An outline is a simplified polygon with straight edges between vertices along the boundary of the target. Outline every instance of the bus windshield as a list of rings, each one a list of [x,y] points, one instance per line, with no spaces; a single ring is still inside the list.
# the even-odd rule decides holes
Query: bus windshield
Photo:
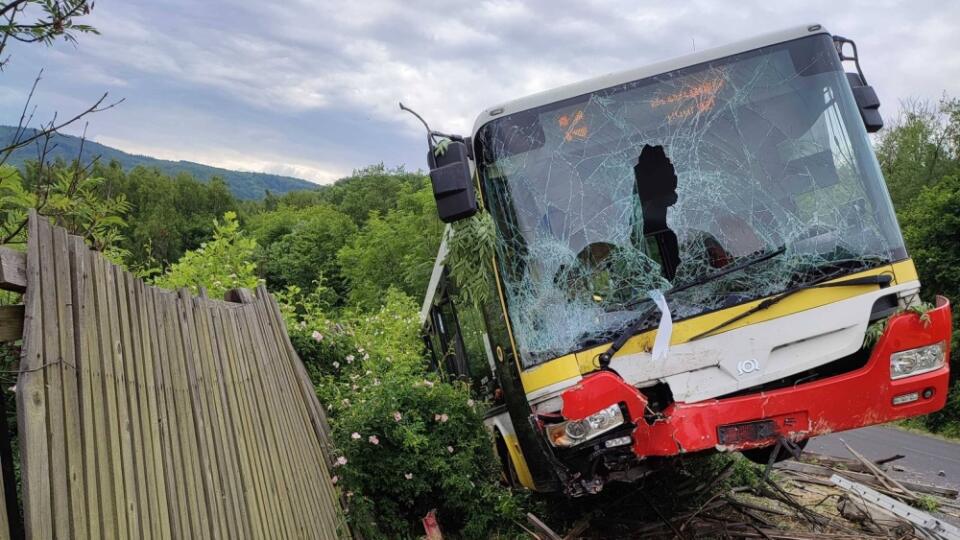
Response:
[[[525,367],[608,341],[650,306],[638,305],[652,293],[699,282],[669,299],[675,321],[757,299],[844,269],[857,271],[906,258],[904,245],[876,159],[830,37],[824,33],[636,81],[498,118],[484,125],[475,136],[478,168],[486,204],[496,223],[498,263],[512,327]],[[762,256],[756,264],[743,264]]]

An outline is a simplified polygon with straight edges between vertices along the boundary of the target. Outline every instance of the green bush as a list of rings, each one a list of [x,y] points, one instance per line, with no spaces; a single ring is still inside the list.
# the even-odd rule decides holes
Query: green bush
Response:
[[[916,197],[898,214],[910,254],[916,263],[925,295],[932,301],[933,294],[943,294],[951,300],[953,312],[953,332],[951,348],[951,391],[945,408],[922,419],[923,427],[934,432],[953,437],[960,437],[960,343],[960,251],[956,240],[960,236],[960,175],[942,177],[936,184],[921,189]]]
[[[154,279],[154,285],[168,289],[189,288],[193,294],[197,294],[200,287],[206,287],[209,297],[222,299],[226,291],[236,288],[254,289],[261,281],[255,274],[255,264],[251,262],[257,245],[255,240],[246,236],[240,229],[235,212],[229,211],[224,214],[224,222],[214,221],[214,237],[212,241],[201,244],[200,248],[187,252],[163,274]]]
[[[371,314],[352,317],[349,322],[337,324],[328,320],[318,304],[310,304],[309,296],[286,294],[282,299],[301,303],[284,307],[293,343],[313,378],[321,402],[326,408],[340,456],[333,472],[349,504],[348,513],[352,526],[369,538],[422,536],[421,519],[434,508],[445,534],[477,539],[515,532],[514,520],[521,516],[521,499],[499,484],[500,473],[489,434],[482,425],[483,404],[472,401],[468,385],[443,383],[427,370],[420,339],[416,303],[393,288],[385,296],[385,306]]]

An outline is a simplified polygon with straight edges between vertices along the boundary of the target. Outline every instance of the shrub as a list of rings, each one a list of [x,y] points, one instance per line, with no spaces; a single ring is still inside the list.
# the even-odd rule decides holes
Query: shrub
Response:
[[[212,241],[201,244],[200,248],[187,252],[163,274],[155,278],[154,284],[160,287],[171,289],[188,287],[193,294],[197,294],[200,286],[206,287],[210,298],[223,298],[225,292],[235,288],[254,288],[262,281],[255,275],[255,265],[252,261],[257,242],[246,236],[240,229],[235,212],[229,211],[224,214],[224,222],[214,221],[214,237]]]
[[[499,533],[515,532],[513,521],[521,516],[521,499],[499,484],[498,462],[494,459],[492,441],[482,422],[483,404],[472,401],[468,385],[444,383],[427,370],[420,339],[416,303],[406,295],[392,288],[386,295],[384,307],[371,314],[356,315],[339,324],[330,322],[317,304],[310,305],[309,297],[289,291],[281,297],[299,304],[284,307],[293,343],[313,378],[321,403],[325,405],[340,456],[333,473],[349,504],[348,515],[354,528],[369,538],[421,536],[420,519],[435,508],[445,534],[484,539]]]
[[[942,177],[935,185],[921,189],[918,195],[898,214],[909,251],[917,266],[924,292],[932,302],[933,293],[946,295],[953,303],[953,331],[951,349],[951,390],[946,407],[940,411],[924,417],[922,423],[926,429],[952,437],[960,437],[960,359],[960,309],[956,306],[960,300],[960,250],[956,240],[960,234],[960,174]]]

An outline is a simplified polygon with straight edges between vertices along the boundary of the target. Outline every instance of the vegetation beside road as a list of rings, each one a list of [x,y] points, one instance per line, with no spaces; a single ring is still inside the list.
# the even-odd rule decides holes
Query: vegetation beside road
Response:
[[[894,203],[909,253],[915,262],[923,288],[922,293],[927,301],[933,301],[936,294],[945,296],[953,301],[953,333],[950,356],[952,385],[947,405],[942,411],[920,418],[910,420],[907,424],[949,437],[960,438],[960,98],[945,98],[936,104],[913,102],[904,104],[900,117],[883,131],[876,145],[878,157]]]

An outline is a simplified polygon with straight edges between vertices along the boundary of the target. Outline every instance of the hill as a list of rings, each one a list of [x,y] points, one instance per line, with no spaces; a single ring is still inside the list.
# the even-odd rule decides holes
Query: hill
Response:
[[[169,175],[175,175],[182,172],[187,173],[202,181],[207,181],[214,176],[222,178],[235,196],[241,199],[261,199],[267,190],[278,195],[292,191],[317,188],[317,184],[293,177],[271,174],[230,170],[187,161],[174,161],[127,153],[111,147],[88,140],[83,145],[83,160],[88,161],[99,155],[103,164],[114,160],[120,163],[125,170],[138,166],[154,167]],[[61,158],[68,161],[75,159],[79,156],[81,139],[74,136],[57,134],[52,141],[56,147],[49,154],[49,159]],[[14,152],[7,162],[20,168],[25,161],[37,159],[37,149],[31,145]],[[0,145],[6,145],[13,138],[15,127],[0,126]]]

